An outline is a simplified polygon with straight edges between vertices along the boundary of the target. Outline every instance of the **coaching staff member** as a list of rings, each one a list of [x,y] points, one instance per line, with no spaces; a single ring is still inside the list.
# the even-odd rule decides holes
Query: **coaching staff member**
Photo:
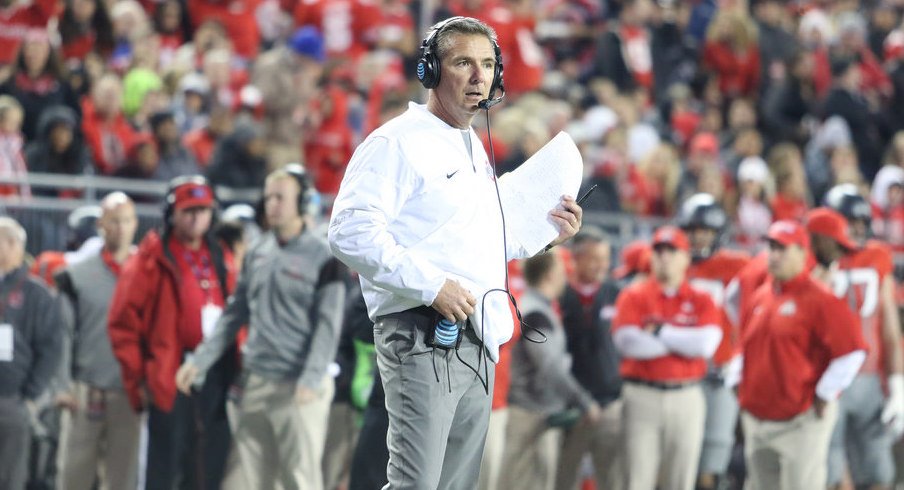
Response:
[[[471,489],[476,486],[490,411],[494,370],[492,362],[498,357],[498,346],[510,338],[513,326],[506,293],[489,290],[504,287],[507,260],[528,255],[517,236],[505,235],[494,185],[494,170],[470,122],[502,86],[502,64],[494,30],[476,19],[455,17],[433,26],[424,40],[418,70],[422,83],[429,89],[427,105],[410,104],[408,110],[372,133],[355,151],[335,202],[328,235],[334,254],[360,274],[369,315],[375,322],[375,343],[389,418],[388,489]],[[562,230],[554,245],[574,235],[580,226],[581,208],[568,196],[549,216]],[[456,349],[430,348],[427,343],[441,316],[462,326]]]

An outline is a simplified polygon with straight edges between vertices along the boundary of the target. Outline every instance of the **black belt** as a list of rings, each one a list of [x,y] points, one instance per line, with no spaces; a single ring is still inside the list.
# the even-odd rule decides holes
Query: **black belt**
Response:
[[[624,382],[641,385],[647,387],[662,390],[677,390],[698,385],[700,381],[696,380],[673,382],[662,382],[646,380],[635,378],[624,378]]]
[[[414,318],[419,329],[433,329],[442,316],[438,311],[428,306],[420,306],[413,308],[380,316],[376,318],[377,322],[385,318],[402,317]],[[463,330],[473,330],[470,319],[463,324]]]

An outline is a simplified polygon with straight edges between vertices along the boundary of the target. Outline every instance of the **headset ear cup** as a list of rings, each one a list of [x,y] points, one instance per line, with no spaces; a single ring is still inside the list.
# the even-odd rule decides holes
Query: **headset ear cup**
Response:
[[[417,75],[425,89],[433,89],[439,84],[439,75],[436,56],[430,51],[424,53],[424,56],[419,61],[417,69]]]

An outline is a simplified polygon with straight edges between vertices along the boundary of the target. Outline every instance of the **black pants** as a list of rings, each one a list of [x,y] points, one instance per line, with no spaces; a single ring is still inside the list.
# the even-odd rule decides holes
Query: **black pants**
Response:
[[[389,458],[389,452],[387,446],[387,435],[389,423],[388,414],[385,405],[382,385],[379,373],[375,369],[375,377],[370,399],[364,413],[362,427],[359,434],[351,465],[349,486],[349,490],[372,490],[381,488],[388,482],[387,475],[387,466]]]
[[[26,486],[28,470],[28,451],[31,431],[28,413],[23,402],[17,397],[0,397],[0,488],[12,490],[23,490]]]
[[[165,412],[152,405],[149,412],[148,425],[149,437],[146,478],[146,490],[220,490],[231,445],[231,434],[225,409],[226,393],[233,370],[222,368],[222,358],[209,372],[203,388],[189,396],[179,393],[171,411]],[[232,357],[231,351],[225,354],[223,358]]]

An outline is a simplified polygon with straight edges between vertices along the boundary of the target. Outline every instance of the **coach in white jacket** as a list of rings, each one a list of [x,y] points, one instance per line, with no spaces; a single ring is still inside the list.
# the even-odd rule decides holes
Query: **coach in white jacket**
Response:
[[[489,290],[505,288],[506,260],[527,256],[516,235],[504,237],[502,219],[494,185],[494,170],[477,135],[470,127],[471,120],[502,86],[502,65],[493,30],[476,19],[456,17],[433,26],[424,40],[418,68],[420,81],[429,89],[427,105],[410,104],[407,111],[375,131],[355,150],[334,205],[328,236],[335,255],[359,273],[370,318],[375,321],[375,342],[390,421],[388,479],[387,489],[415,488],[470,489],[476,485],[490,410],[494,365],[485,358],[497,359],[499,345],[511,337],[513,326],[505,292]],[[550,215],[562,229],[554,245],[567,240],[579,230],[582,212],[570,196]],[[460,328],[458,346],[447,350],[427,345],[441,317],[457,322]]]

